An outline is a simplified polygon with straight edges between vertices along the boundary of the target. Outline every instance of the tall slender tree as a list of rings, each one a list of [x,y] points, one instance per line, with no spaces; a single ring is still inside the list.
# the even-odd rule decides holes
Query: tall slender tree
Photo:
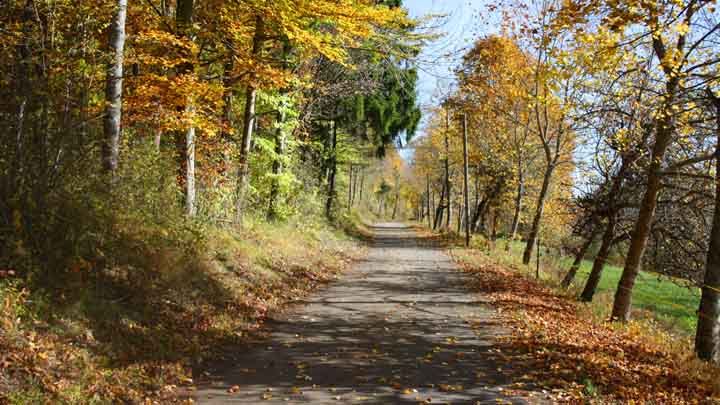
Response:
[[[197,212],[196,199],[196,182],[195,173],[196,131],[194,123],[189,123],[184,130],[179,133],[176,139],[177,151],[179,162],[181,178],[184,183],[184,200],[186,215],[190,217],[195,216]],[[187,39],[192,40],[192,27],[194,11],[194,0],[178,0],[176,7],[176,30],[178,35]],[[195,55],[185,55],[186,61],[180,64],[178,68],[178,75],[194,75],[194,65],[192,61]],[[195,109],[192,100],[186,100],[185,107],[185,115],[192,117]],[[189,53],[193,51],[190,49],[184,49],[184,52]]]
[[[108,64],[106,76],[106,89],[105,93],[106,101],[104,123],[103,164],[104,170],[108,172],[114,172],[118,167],[121,127],[122,109],[123,71],[125,40],[125,30],[127,10],[127,0],[118,0],[115,13],[111,22],[108,46],[111,59]]]

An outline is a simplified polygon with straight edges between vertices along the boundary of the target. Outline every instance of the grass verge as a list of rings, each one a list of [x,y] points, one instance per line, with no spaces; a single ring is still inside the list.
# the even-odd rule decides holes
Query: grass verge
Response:
[[[225,228],[209,228],[202,252],[187,253],[173,248],[139,253],[148,267],[142,270],[127,268],[91,275],[82,268],[69,272],[53,282],[15,278],[13,273],[3,272],[0,281],[0,403],[21,404],[50,403],[77,404],[185,402],[184,395],[193,390],[192,370],[217,355],[218,350],[241,342],[261,326],[266,315],[303,296],[316,287],[334,278],[361,254],[362,248],[344,233],[323,225],[293,223],[283,224],[251,223],[241,232]],[[351,221],[348,227],[361,234],[363,228],[353,226]]]

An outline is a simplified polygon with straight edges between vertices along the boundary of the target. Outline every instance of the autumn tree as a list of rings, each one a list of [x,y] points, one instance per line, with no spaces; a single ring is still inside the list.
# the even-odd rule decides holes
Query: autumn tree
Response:
[[[495,145],[489,152],[498,154],[504,158],[494,163],[511,161],[503,170],[510,166],[513,172],[512,181],[515,185],[514,209],[508,239],[513,240],[518,232],[526,189],[526,173],[529,161],[536,158],[534,151],[536,147],[531,139],[532,129],[530,121],[528,91],[532,81],[528,56],[522,53],[516,43],[511,38],[494,36],[477,41],[473,49],[464,55],[464,62],[458,73],[461,86],[469,102],[475,104],[471,118],[484,122],[488,129],[482,132],[486,139],[495,140]],[[498,195],[503,181],[511,182],[509,176],[502,177],[491,172],[488,167],[478,166],[478,175],[492,176],[496,181],[492,195]],[[474,211],[473,218],[474,229],[487,204],[487,201],[478,203]],[[494,165],[491,160],[485,164]]]
[[[708,44],[717,29],[717,24],[699,25],[695,22],[707,15],[710,2],[690,0],[686,2],[632,3],[619,4],[606,2],[569,4],[561,15],[560,25],[580,24],[585,34],[591,33],[590,40],[607,44],[608,48],[628,55],[647,67],[657,79],[653,88],[659,96],[652,115],[653,136],[649,144],[651,151],[645,172],[646,184],[626,256],[624,270],[616,292],[612,316],[624,321],[630,317],[632,291],[652,230],[658,198],[662,188],[664,168],[667,164],[666,153],[680,138],[688,124],[693,107],[688,108],[688,93],[694,86],[714,79],[706,74],[716,62]]]
[[[531,119],[535,125],[535,134],[542,148],[545,160],[543,180],[536,204],[532,224],[530,228],[523,256],[523,263],[529,264],[540,229],[545,207],[545,203],[553,182],[553,175],[558,167],[572,162],[572,154],[574,147],[574,120],[571,116],[574,105],[578,102],[581,74],[571,66],[562,49],[567,38],[549,31],[549,24],[555,13],[555,2],[542,1],[534,4],[533,15],[526,30],[527,38],[534,53],[532,61],[533,66],[532,73],[533,79],[530,92],[531,104]]]

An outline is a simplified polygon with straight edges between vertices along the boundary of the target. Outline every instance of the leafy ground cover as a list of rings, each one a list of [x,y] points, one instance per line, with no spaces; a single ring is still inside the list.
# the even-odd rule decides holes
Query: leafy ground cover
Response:
[[[624,325],[608,322],[589,306],[578,303],[560,292],[553,289],[545,282],[533,279],[526,269],[506,264],[500,249],[494,249],[488,254],[476,249],[451,249],[452,255],[465,271],[473,275],[473,288],[487,297],[491,304],[504,314],[512,330],[509,335],[500,338],[508,347],[506,352],[517,358],[507,360],[523,362],[536,370],[528,378],[554,392],[558,401],[569,402],[591,401],[595,402],[684,403],[714,402],[720,399],[717,381],[720,374],[718,368],[696,360],[691,350],[692,346],[686,338],[667,333],[666,329],[653,320],[632,321]]]
[[[700,297],[700,289],[681,280],[675,280],[650,272],[641,271],[637,279],[633,294],[633,305],[635,309],[636,317],[649,318],[655,318],[670,330],[677,333],[689,335],[693,334],[697,325],[697,313]],[[607,265],[604,269],[595,299],[599,303],[593,307],[603,315],[607,312],[622,272],[622,267]],[[573,293],[579,293],[582,289],[592,267],[592,260],[583,260],[573,285],[569,291]],[[568,256],[553,260],[550,265],[561,272],[569,269],[573,259]],[[518,242],[511,244],[512,256],[504,259],[514,264],[519,264],[514,258],[519,258],[522,254],[523,244]],[[505,241],[498,242],[498,246],[505,246]]]
[[[208,231],[207,241],[201,254],[187,255],[171,251],[158,251],[151,260],[156,264],[141,277],[120,271],[98,278],[77,272],[74,277],[52,286],[15,278],[13,272],[0,272],[0,403],[104,403],[183,402],[183,396],[193,389],[192,369],[215,357],[218,350],[238,343],[260,328],[267,313],[303,296],[316,287],[334,278],[363,250],[343,233],[324,226],[303,224],[250,224],[242,233],[219,229]]]

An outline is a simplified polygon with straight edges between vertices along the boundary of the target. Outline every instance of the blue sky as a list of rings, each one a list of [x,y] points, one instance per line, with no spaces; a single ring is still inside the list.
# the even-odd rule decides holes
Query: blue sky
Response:
[[[442,37],[429,43],[420,56],[418,61],[419,75],[418,89],[420,105],[423,109],[439,103],[437,89],[446,87],[453,82],[453,69],[457,66],[464,51],[479,37],[495,30],[487,22],[485,4],[486,0],[404,0],[403,5],[409,12],[411,17],[420,18],[429,15],[444,15],[442,17],[430,22],[436,32],[442,34]],[[416,136],[422,136],[425,131],[422,124]]]

